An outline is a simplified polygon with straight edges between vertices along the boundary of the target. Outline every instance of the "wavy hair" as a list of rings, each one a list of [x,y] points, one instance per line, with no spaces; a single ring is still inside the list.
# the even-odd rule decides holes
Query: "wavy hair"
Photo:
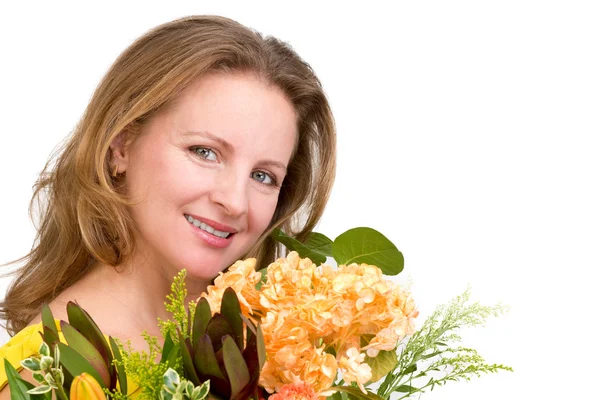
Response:
[[[273,229],[279,228],[303,240],[315,226],[322,215],[332,187],[335,173],[335,150],[336,140],[334,120],[323,88],[311,67],[299,57],[290,46],[273,37],[266,37],[232,20],[217,16],[191,16],[160,25],[138,39],[120,55],[101,81],[81,119],[68,140],[46,165],[35,186],[30,208],[32,217],[37,207],[40,213],[36,239],[30,253],[15,262],[23,262],[0,305],[0,317],[6,321],[6,328],[11,335],[25,327],[40,311],[43,304],[51,302],[57,295],[80,279],[98,262],[116,266],[126,261],[133,251],[133,222],[127,211],[128,200],[120,189],[120,179],[111,177],[109,144],[120,132],[127,131],[134,142],[137,128],[197,79],[211,72],[255,74],[261,80],[280,89],[292,103],[296,111],[298,139],[270,226],[246,256],[256,258],[260,267],[283,255],[283,249],[268,236]]]

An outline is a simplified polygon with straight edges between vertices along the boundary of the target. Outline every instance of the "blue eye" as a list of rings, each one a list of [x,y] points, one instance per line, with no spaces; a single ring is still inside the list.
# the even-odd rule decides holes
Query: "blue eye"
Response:
[[[268,174],[262,171],[255,171],[251,173],[252,180],[253,179],[261,183],[268,185],[274,185],[275,183],[274,179]]]
[[[211,161],[216,161],[217,159],[216,153],[211,149],[210,148],[202,147],[195,147],[191,150],[202,158]]]

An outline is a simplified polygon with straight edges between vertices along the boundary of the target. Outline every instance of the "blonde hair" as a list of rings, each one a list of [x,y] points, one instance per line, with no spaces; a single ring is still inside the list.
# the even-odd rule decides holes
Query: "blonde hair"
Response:
[[[273,37],[266,37],[230,19],[216,16],[192,16],[173,21],[154,28],[136,41],[120,55],[100,83],[73,134],[57,154],[55,162],[49,161],[42,172],[34,190],[30,213],[39,202],[41,213],[36,240],[32,251],[17,262],[24,261],[0,306],[0,317],[6,320],[7,329],[12,335],[25,327],[40,311],[41,307],[84,276],[96,262],[116,266],[124,262],[133,250],[133,223],[127,211],[127,200],[119,189],[120,179],[111,177],[109,145],[118,134],[125,131],[134,138],[139,126],[194,81],[210,72],[237,73],[252,73],[268,84],[279,88],[293,104],[297,115],[298,143],[280,192],[278,204],[270,226],[247,256],[257,258],[260,267],[282,255],[283,250],[268,236],[272,229],[280,228],[302,240],[313,229],[323,212],[331,190],[335,173],[335,130],[333,116],[321,85],[310,66],[301,59],[290,46]]]

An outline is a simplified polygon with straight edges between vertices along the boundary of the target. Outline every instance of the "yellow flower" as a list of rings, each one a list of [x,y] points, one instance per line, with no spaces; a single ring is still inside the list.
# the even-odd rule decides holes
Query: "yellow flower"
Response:
[[[90,375],[86,373],[82,373],[82,374],[75,377],[71,385],[70,394],[70,400],[105,400],[106,396],[101,387],[99,383]]]

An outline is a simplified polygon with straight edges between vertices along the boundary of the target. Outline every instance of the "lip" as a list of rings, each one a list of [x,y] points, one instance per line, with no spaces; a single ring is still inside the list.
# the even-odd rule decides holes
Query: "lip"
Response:
[[[230,227],[205,218],[200,218],[191,214],[185,214],[184,217],[187,225],[189,225],[195,235],[203,242],[209,246],[214,248],[221,249],[228,247],[232,243],[232,239],[237,231]],[[187,221],[186,215],[189,215],[194,218],[209,225],[218,230],[231,233],[227,238],[221,238],[207,232],[192,224]]]
[[[237,230],[232,227],[222,224],[219,223],[215,221],[205,218],[192,214],[185,213],[183,216],[188,215],[212,227],[217,230],[230,233],[232,234],[237,233]]]

